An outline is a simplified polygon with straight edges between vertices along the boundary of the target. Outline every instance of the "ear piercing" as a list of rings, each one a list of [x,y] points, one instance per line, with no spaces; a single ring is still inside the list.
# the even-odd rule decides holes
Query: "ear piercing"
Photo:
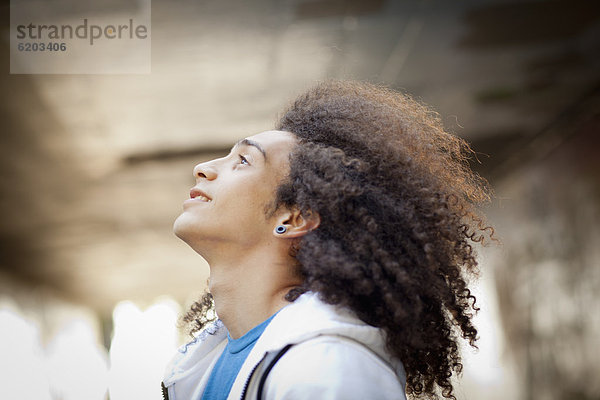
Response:
[[[286,232],[287,230],[287,228],[283,225],[279,225],[275,228],[275,232],[278,234],[282,234]]]

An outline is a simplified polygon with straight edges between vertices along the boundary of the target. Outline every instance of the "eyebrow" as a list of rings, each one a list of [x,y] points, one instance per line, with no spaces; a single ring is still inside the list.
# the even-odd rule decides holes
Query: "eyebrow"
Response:
[[[252,146],[258,149],[261,153],[266,161],[267,159],[267,155],[265,151],[262,146],[258,143],[252,140],[248,139],[243,139],[239,141],[238,141],[235,146],[243,145],[248,146]]]

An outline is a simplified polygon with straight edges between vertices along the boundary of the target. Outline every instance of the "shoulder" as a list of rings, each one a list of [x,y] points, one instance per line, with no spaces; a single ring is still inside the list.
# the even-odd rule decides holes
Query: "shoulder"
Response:
[[[315,338],[291,347],[289,351],[274,366],[266,381],[266,399],[273,399],[363,399],[367,398],[390,399],[405,399],[404,383],[400,381],[390,365],[365,346],[350,339],[327,335]]]

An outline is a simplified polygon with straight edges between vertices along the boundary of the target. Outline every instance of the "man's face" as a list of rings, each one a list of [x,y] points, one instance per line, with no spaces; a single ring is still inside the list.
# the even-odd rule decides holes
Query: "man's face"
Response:
[[[288,155],[297,141],[292,133],[280,131],[267,131],[246,138],[235,145],[228,156],[197,165],[193,171],[197,183],[190,192],[190,198],[183,203],[183,212],[174,222],[174,233],[201,254],[213,247],[229,242],[244,247],[251,247],[271,237],[276,224],[274,217],[267,219],[265,212],[265,207],[273,201],[276,188],[289,171]]]

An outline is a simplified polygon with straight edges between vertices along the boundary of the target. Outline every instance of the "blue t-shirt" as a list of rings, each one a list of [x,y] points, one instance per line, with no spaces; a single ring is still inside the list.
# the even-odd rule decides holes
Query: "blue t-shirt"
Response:
[[[202,396],[202,400],[225,400],[228,396],[232,386],[243,364],[256,342],[272,319],[277,314],[275,314],[257,326],[253,328],[244,335],[237,339],[232,339],[228,334],[228,342],[223,352],[214,367],[208,380],[207,385]]]

